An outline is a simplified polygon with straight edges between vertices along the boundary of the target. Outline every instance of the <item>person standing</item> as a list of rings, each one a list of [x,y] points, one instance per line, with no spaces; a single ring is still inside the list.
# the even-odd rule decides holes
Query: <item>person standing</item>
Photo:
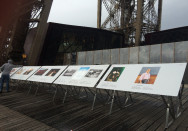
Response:
[[[11,63],[14,62],[12,60],[8,60],[8,63],[3,64],[0,68],[2,72],[1,78],[0,89],[0,93],[2,93],[3,87],[4,82],[6,81],[6,91],[9,92],[9,85],[10,73],[12,69],[12,68],[17,67]]]

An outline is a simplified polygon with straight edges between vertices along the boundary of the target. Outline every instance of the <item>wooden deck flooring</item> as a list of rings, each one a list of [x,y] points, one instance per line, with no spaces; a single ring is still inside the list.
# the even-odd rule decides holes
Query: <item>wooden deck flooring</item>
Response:
[[[146,130],[151,131],[156,130],[160,131],[164,130],[165,118],[166,112],[165,107],[162,101],[157,100],[142,94],[133,94],[134,104],[126,108],[120,109],[115,104],[113,110],[114,112],[110,115],[108,115],[109,107],[111,105],[102,105],[97,102],[93,111],[91,109],[92,101],[75,99],[69,98],[63,105],[59,99],[52,103],[52,94],[48,93],[40,92],[36,97],[32,94],[27,95],[26,89],[25,91],[18,90],[20,91],[13,91],[9,93],[4,93],[0,94],[0,131],[7,130],[13,130],[11,131],[20,130],[56,130],[69,131],[71,130],[75,131],[79,130],[88,131],[100,131],[104,130],[109,131],[124,131],[128,130],[133,131],[144,131]],[[184,107],[183,114],[169,127],[169,131],[175,130],[180,131],[184,131],[188,130],[188,88],[185,88],[183,95],[183,105]]]

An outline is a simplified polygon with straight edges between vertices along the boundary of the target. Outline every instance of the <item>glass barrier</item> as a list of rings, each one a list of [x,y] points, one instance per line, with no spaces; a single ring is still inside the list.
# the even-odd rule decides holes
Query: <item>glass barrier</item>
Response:
[[[159,45],[151,45],[150,48],[150,61],[149,59],[150,63],[161,63],[161,44],[157,44]]]
[[[119,58],[119,49],[111,49],[111,64],[119,64],[120,63]]]
[[[165,43],[167,44],[162,44],[162,63],[173,63],[174,61],[174,43]]]
[[[141,64],[145,64],[149,63],[149,47],[151,46],[140,46],[139,51],[139,63]]]
[[[131,47],[130,50],[130,55],[129,64],[138,64],[138,49],[140,48],[136,47]]]

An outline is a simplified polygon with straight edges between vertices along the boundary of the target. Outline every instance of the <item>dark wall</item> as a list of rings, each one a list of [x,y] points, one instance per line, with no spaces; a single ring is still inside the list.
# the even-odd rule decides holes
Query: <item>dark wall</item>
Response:
[[[184,41],[188,41],[188,26],[184,27],[178,28],[167,30],[151,33],[146,34],[145,37],[145,44],[148,45],[155,44],[168,43],[175,42]]]
[[[43,48],[40,58],[39,63],[39,65],[54,65],[55,63],[56,57],[61,57],[56,55],[59,54],[75,52],[82,51],[100,50],[104,49],[121,48],[123,44],[123,35],[121,34],[108,31],[94,28],[75,26],[58,24],[54,23],[49,23],[49,25],[48,29]],[[61,51],[59,51],[60,46],[62,47]]]

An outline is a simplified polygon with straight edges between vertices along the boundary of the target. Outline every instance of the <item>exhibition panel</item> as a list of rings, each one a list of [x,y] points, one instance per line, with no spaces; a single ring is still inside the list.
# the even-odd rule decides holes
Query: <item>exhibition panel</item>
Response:
[[[65,70],[67,66],[43,66],[33,74],[28,80],[29,81],[41,82],[46,83],[51,83],[55,80],[56,80],[59,75]]]
[[[97,87],[98,88],[115,90],[133,92],[143,93],[159,95],[173,96],[177,96],[179,91],[180,87],[182,81],[186,66],[186,63],[170,63],[168,64],[140,64],[130,65],[132,64],[126,65],[112,65],[111,67],[105,75]]]
[[[53,83],[58,84],[74,86],[92,87],[94,87],[101,77],[105,72],[109,66],[110,65],[85,65],[83,66],[80,65],[76,66],[70,66],[66,69],[62,75],[58,77],[58,79]]]
[[[22,80],[27,80],[32,74],[38,70],[41,66],[24,66],[15,73],[11,76],[11,79]]]

